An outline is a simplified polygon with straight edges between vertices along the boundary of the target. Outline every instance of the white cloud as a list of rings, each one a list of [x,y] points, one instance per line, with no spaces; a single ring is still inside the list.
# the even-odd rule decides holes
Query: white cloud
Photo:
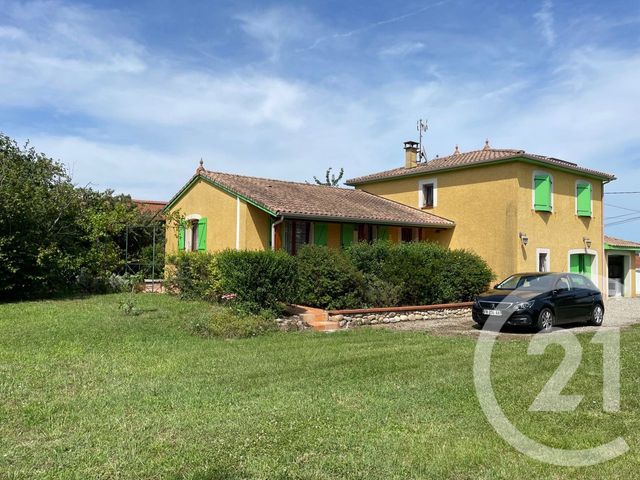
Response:
[[[555,44],[556,36],[554,28],[553,4],[551,0],[544,0],[542,3],[541,9],[534,14],[534,18],[540,30],[540,32],[548,46],[552,46]]]
[[[415,54],[425,49],[425,44],[419,41],[411,42],[406,41],[389,45],[382,48],[379,52],[381,56],[386,57],[402,57]]]

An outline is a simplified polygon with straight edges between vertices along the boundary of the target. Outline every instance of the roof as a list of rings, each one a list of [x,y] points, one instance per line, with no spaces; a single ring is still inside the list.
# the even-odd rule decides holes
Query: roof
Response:
[[[640,243],[609,236],[605,234],[604,241],[606,246],[615,247],[619,249],[623,249],[626,248],[634,250],[636,249],[640,249]]]
[[[614,175],[578,166],[577,164],[554,158],[528,153],[523,150],[511,149],[498,149],[486,148],[484,149],[461,153],[455,153],[449,156],[436,158],[412,168],[403,167],[371,174],[347,180],[346,185],[355,185],[399,177],[418,175],[437,171],[471,167],[486,164],[511,160],[523,160],[547,165],[551,167],[578,172],[590,176],[601,178],[609,181],[615,179]]]
[[[431,226],[443,228],[451,228],[456,224],[449,220],[418,209],[359,190],[301,183],[208,171],[201,169],[192,179],[170,202],[169,206],[185,193],[189,185],[199,178],[241,197],[272,215],[293,218],[333,221],[415,226]]]
[[[150,213],[155,215],[162,211],[168,202],[165,201],[149,200],[132,199],[132,201],[141,212],[146,213]]]

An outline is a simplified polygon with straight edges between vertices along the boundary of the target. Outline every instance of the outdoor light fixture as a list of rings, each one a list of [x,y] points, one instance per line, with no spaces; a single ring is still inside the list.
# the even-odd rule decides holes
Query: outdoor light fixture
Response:
[[[528,236],[524,233],[520,232],[519,235],[519,237],[521,241],[523,246],[526,246],[528,243]]]
[[[587,237],[583,237],[583,241],[585,245],[586,248],[589,249],[591,247],[592,243],[591,239]]]

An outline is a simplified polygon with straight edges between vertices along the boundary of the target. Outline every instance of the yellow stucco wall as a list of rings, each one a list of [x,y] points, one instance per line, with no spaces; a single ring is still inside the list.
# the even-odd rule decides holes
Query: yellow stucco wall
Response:
[[[522,162],[506,163],[385,181],[358,186],[364,190],[420,209],[419,199],[420,181],[437,181],[435,206],[426,210],[456,222],[455,229],[426,230],[426,238],[450,247],[473,250],[487,261],[499,279],[520,271],[536,271],[537,248],[546,248],[550,250],[551,271],[568,271],[569,250],[584,248],[583,237],[588,237],[592,242],[591,249],[597,253],[597,279],[594,271],[593,279],[601,288],[607,285],[601,278],[604,273],[602,184],[599,180],[587,179],[571,173],[541,168]],[[532,204],[532,175],[535,170],[547,171],[553,178],[553,213],[534,212]],[[592,218],[586,219],[576,215],[576,183],[578,179],[590,180],[593,188]],[[525,248],[520,244],[519,231],[528,235],[529,243]]]
[[[569,251],[597,254],[592,270],[592,280],[597,281],[599,288],[606,289],[607,283],[604,279],[606,272],[603,250],[603,220],[602,181],[586,178],[576,174],[533,166],[528,164],[519,164],[517,172],[519,205],[518,210],[518,229],[528,235],[529,241],[528,246],[519,248],[517,270],[522,271],[535,271],[537,264],[537,249],[550,249],[550,262],[552,271],[569,271]],[[552,198],[553,212],[534,212],[532,205],[532,185],[534,172],[544,172],[552,175]],[[590,182],[592,186],[592,217],[578,217],[576,210],[576,184],[577,180]],[[588,253],[585,250],[584,236],[592,242]]]
[[[183,215],[188,216],[194,214],[207,218],[207,251],[216,251],[236,248],[237,198],[201,180],[197,180],[195,184],[169,209],[171,213],[179,210]],[[250,204],[240,200],[240,249],[248,249],[252,250],[269,248],[270,228],[269,215]],[[175,228],[168,226],[167,230],[166,253],[171,254],[177,252],[177,233]]]
[[[473,250],[486,260],[500,278],[516,269],[516,240],[510,233],[517,230],[517,196],[516,167],[511,163],[497,166],[462,170],[394,180],[363,185],[359,187],[367,191],[413,207],[419,207],[419,182],[428,179],[437,179],[437,197],[435,207],[425,210],[456,222],[456,229],[433,229],[425,232],[427,239],[436,241],[451,248],[463,248]]]

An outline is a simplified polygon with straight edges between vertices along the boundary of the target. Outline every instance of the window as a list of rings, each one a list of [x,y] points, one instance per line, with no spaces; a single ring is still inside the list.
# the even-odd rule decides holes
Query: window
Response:
[[[537,271],[541,273],[550,272],[550,253],[548,249],[537,249]]]
[[[413,241],[413,237],[414,229],[412,228],[403,227],[401,230],[401,241],[407,243]]]
[[[289,221],[285,221],[284,230],[284,244],[283,246],[286,251],[292,255],[295,255],[300,247],[309,243],[310,239],[310,222],[293,220]]]
[[[534,210],[536,211],[551,212],[553,207],[552,200],[552,187],[553,183],[552,176],[549,174],[541,172],[534,172],[533,181],[533,196]]]
[[[433,207],[434,205],[434,185],[430,183],[429,184],[425,184],[422,186],[423,190],[423,196],[424,202],[423,207]]]
[[[576,184],[576,205],[577,215],[583,217],[592,217],[592,187],[590,183],[582,181],[578,181]]]
[[[184,251],[206,251],[206,238],[207,218],[188,218],[180,224],[178,228],[178,249]]]
[[[432,178],[430,179],[426,179],[419,181],[419,197],[418,208],[429,208],[436,207],[438,199],[437,188],[437,179]]]
[[[580,253],[581,254],[570,254],[570,272],[575,273],[579,273],[585,275],[590,276],[594,257],[593,255]]]

